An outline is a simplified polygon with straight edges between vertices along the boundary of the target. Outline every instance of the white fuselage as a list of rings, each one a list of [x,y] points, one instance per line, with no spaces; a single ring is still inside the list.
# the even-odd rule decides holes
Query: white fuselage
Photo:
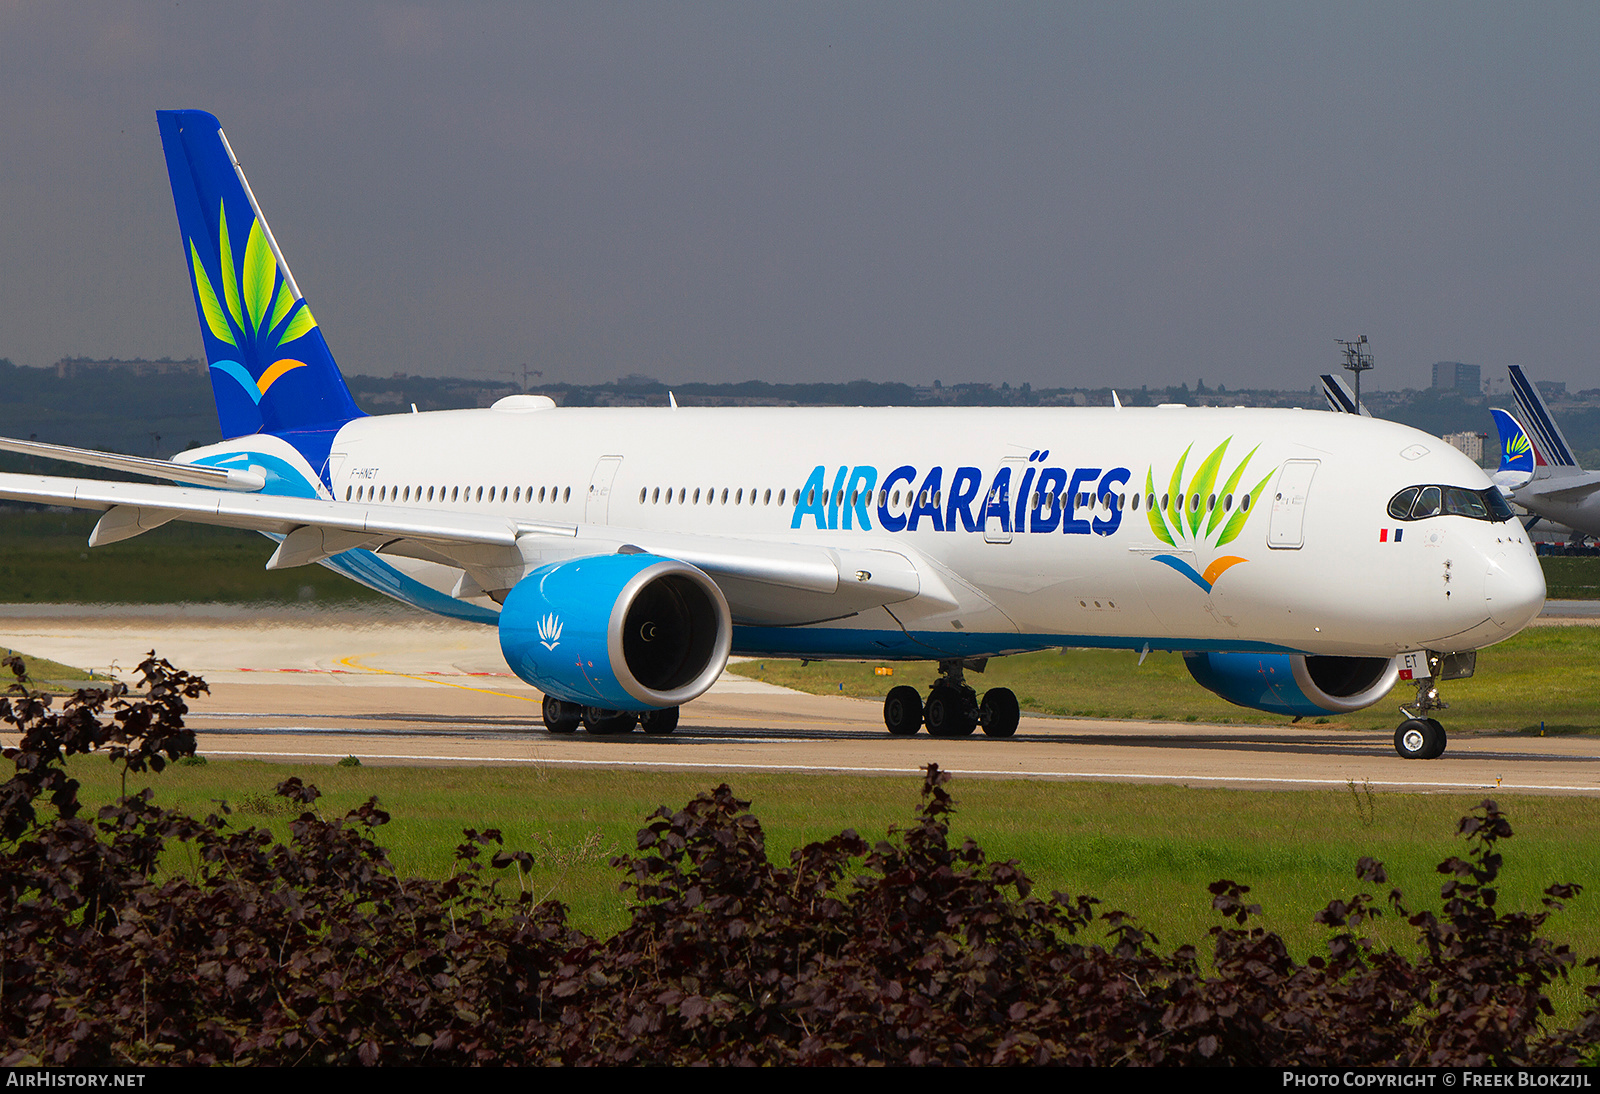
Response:
[[[1489,489],[1485,472],[1442,441],[1395,423],[1313,411],[1166,407],[1158,408],[812,408],[486,409],[361,418],[342,427],[328,461],[332,498],[577,524],[575,546],[675,534],[881,552],[908,559],[926,595],[788,626],[735,614],[734,652],[870,658],[979,656],[1064,645],[1294,652],[1370,656],[1424,648],[1466,651],[1502,640],[1529,623],[1544,603],[1543,575],[1522,527],[1452,515],[1399,523],[1387,513],[1388,500],[1405,486],[1433,484]],[[449,592],[461,571],[401,558],[390,563],[439,592]],[[272,440],[259,437],[228,442],[211,453]]]

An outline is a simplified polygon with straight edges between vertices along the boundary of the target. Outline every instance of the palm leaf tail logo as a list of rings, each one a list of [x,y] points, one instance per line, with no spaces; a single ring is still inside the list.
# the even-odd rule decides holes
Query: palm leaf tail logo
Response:
[[[190,240],[190,249],[191,270],[202,314],[208,328],[216,339],[226,344],[237,346],[237,340],[231,328],[226,314],[192,240]]]
[[[317,324],[310,310],[280,270],[277,257],[259,219],[252,217],[246,239],[242,265],[235,262],[232,238],[228,227],[225,203],[219,203],[218,226],[219,294],[193,240],[189,240],[191,268],[206,326],[219,341],[238,347],[252,343],[265,360],[278,348],[309,333]]]

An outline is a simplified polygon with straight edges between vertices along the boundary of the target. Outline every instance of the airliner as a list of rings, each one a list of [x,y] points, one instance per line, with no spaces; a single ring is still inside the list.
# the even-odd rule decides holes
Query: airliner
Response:
[[[1388,421],[1316,411],[1236,408],[564,408],[539,395],[512,395],[487,408],[371,417],[358,409],[217,118],[203,111],[157,113],[182,241],[224,441],[165,462],[8,439],[5,448],[165,481],[151,484],[0,474],[0,498],[102,511],[89,543],[114,543],[176,520],[258,530],[276,541],[269,569],[319,563],[417,608],[494,627],[509,668],[544,694],[543,721],[552,733],[671,732],[683,705],[708,690],[732,654],[878,661],[937,660],[940,675],[927,692],[896,686],[883,704],[888,733],[1007,738],[1018,729],[1019,700],[1006,688],[977,691],[967,678],[996,656],[1068,646],[1130,650],[1129,671],[1151,650],[1180,651],[1196,682],[1237,705],[1300,719],[1354,711],[1382,701],[1401,679],[1418,689],[1394,740],[1401,757],[1436,758],[1446,747],[1438,683],[1472,673],[1476,650],[1514,635],[1541,611],[1546,586],[1528,539],[1480,468],[1438,439]]]
[[[1508,371],[1521,420],[1498,408],[1492,411],[1501,440],[1502,460],[1494,478],[1515,501],[1535,517],[1556,525],[1565,525],[1580,536],[1600,536],[1600,472],[1586,471],[1580,466],[1540,392],[1519,365],[1509,365]]]

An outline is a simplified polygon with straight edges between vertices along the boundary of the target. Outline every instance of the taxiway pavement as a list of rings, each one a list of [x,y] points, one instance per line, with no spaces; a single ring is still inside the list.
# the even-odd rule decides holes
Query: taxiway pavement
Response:
[[[331,762],[352,754],[367,764],[505,764],[565,767],[913,774],[931,761],[962,776],[1133,781],[1260,789],[1343,788],[1348,782],[1416,792],[1515,792],[1600,794],[1600,739],[1457,735],[1440,761],[1405,761],[1394,753],[1390,734],[1278,726],[1184,724],[1025,716],[1013,739],[891,738],[882,727],[880,702],[803,694],[727,673],[704,697],[684,707],[678,732],[666,737],[551,735],[540,723],[539,694],[507,672],[493,629],[439,620],[405,611],[339,613],[191,607],[113,609],[0,605],[0,643],[67,664],[117,673],[126,680],[148,650],[207,679],[212,693],[193,704],[190,721],[207,756]]]

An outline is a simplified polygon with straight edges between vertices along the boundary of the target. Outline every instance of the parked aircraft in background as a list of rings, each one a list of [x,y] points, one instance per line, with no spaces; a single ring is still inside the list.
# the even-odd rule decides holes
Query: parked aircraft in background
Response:
[[[883,707],[889,732],[1010,736],[1018,727],[1018,700],[1003,687],[978,695],[965,678],[993,656],[1062,646],[1181,651],[1195,680],[1235,704],[1292,716],[1339,714],[1375,704],[1403,677],[1417,684],[1417,704],[1394,738],[1401,756],[1432,758],[1445,749],[1437,681],[1470,673],[1475,650],[1513,635],[1540,611],[1546,586],[1527,537],[1481,469],[1437,439],[1385,420],[1290,410],[1191,408],[559,408],[545,396],[511,396],[486,409],[369,417],[358,410],[216,119],[199,110],[157,114],[224,441],[163,463],[55,447],[47,455],[169,480],[178,486],[0,474],[0,497],[104,511],[89,542],[107,544],[178,519],[260,530],[278,541],[269,568],[320,563],[416,607],[496,626],[508,665],[545,694],[544,721],[553,732],[671,731],[681,705],[705,692],[731,653],[864,660],[937,659],[941,674],[927,694],[897,686]]]
[[[1509,497],[1537,518],[1568,527],[1580,536],[1600,536],[1600,472],[1582,470],[1540,392],[1519,365],[1509,365],[1508,371],[1521,418],[1513,418],[1502,410],[1493,410],[1502,445],[1502,461],[1495,480],[1526,472],[1521,482],[1509,487]],[[1510,464],[1513,449],[1519,457],[1525,450],[1529,456]]]
[[[1370,412],[1364,404],[1357,406],[1356,399],[1349,386],[1340,378],[1332,374],[1321,374],[1319,378],[1321,383],[1322,392],[1329,409],[1337,413],[1357,414],[1370,417]]]

